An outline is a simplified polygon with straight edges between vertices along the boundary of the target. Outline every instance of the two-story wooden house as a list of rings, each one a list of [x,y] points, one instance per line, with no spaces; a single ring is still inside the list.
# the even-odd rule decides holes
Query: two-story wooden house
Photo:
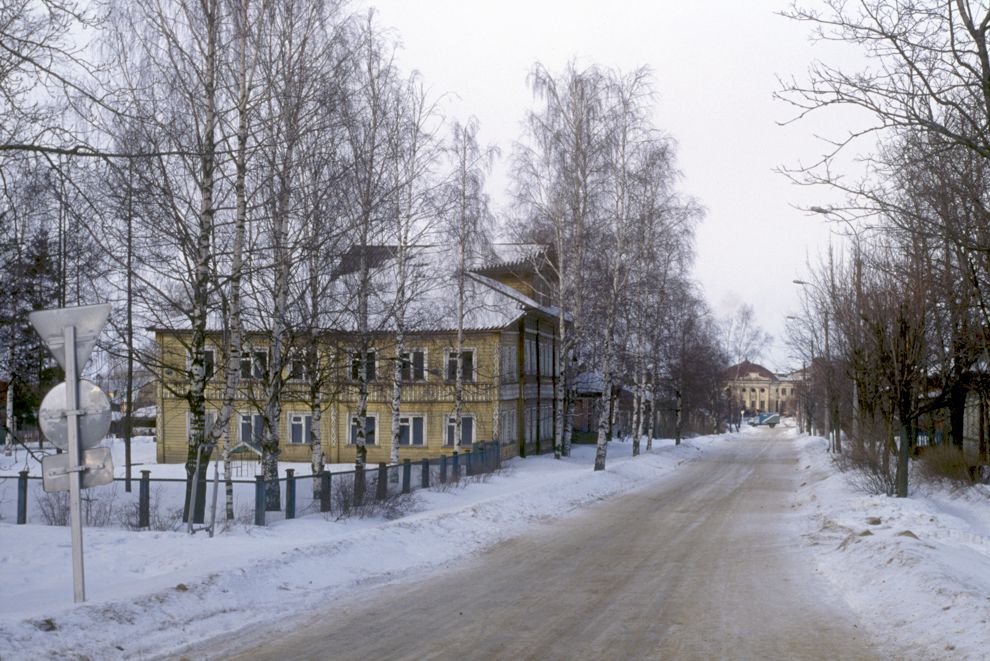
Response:
[[[498,440],[504,457],[550,450],[554,431],[558,310],[546,305],[535,273],[528,273],[513,249],[468,276],[469,299],[464,316],[461,446]],[[369,462],[388,461],[392,430],[393,369],[396,363],[395,330],[383,312],[372,313],[373,323],[362,344],[368,349],[359,356],[357,334],[351,322],[320,330],[318,336],[296,341],[299,350],[304,342],[317,342],[321,354],[320,404],[314,417],[311,377],[300,360],[285,359],[281,402],[280,461],[307,462],[310,457],[310,428],[318,423],[325,461],[345,464],[354,461],[358,405],[358,370],[366,371],[368,387],[366,438]],[[449,303],[456,294],[452,279],[438,278],[410,302],[401,366],[403,384],[399,419],[400,457],[415,460],[451,452],[454,446],[454,389],[457,362],[455,353],[457,324]],[[189,417],[187,401],[181,395],[189,363],[184,350],[190,333],[179,329],[155,329],[164,363],[158,401],[158,461],[185,462],[188,445]],[[233,441],[248,449],[260,447],[270,354],[268,334],[261,330],[246,333],[240,368],[240,382],[229,432]],[[207,371],[212,374],[207,391],[207,425],[215,418],[223,387],[223,333],[211,333],[207,348]],[[390,252],[378,252],[375,259],[377,298],[388,300]]]

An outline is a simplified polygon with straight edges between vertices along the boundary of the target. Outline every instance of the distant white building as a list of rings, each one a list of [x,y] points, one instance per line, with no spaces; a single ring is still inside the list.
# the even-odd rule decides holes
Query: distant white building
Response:
[[[734,410],[744,411],[744,415],[754,415],[767,412],[777,412],[787,416],[796,415],[798,410],[798,385],[804,375],[800,372],[784,375],[778,375],[761,365],[746,360],[727,369],[723,372],[724,390]]]

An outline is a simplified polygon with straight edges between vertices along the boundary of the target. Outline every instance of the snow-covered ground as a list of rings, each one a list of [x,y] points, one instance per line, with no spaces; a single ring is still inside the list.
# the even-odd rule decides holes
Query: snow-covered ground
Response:
[[[807,515],[806,537],[815,547],[816,569],[831,582],[879,641],[911,650],[912,659],[990,659],[990,488],[984,485],[963,489],[917,482],[909,498],[901,499],[865,494],[851,487],[847,475],[840,472],[827,452],[827,440],[799,436],[794,440],[801,445],[802,486],[794,506]]]
[[[394,520],[370,519],[331,520],[319,514],[274,522],[264,529],[238,523],[213,539],[201,534],[86,528],[85,535],[87,603],[73,605],[68,529],[36,525],[17,526],[0,520],[0,658],[7,660],[69,654],[94,658],[139,658],[179,652],[186,646],[277,617],[305,616],[342,595],[434,572],[543,522],[579,512],[585,505],[663,480],[684,463],[732,442],[733,435],[692,439],[676,448],[671,441],[659,441],[651,453],[633,460],[629,443],[611,443],[607,471],[592,472],[593,447],[576,446],[573,457],[558,462],[547,456],[509,461],[502,472],[452,489],[416,491],[410,514]],[[984,487],[963,492],[928,487],[903,500],[858,494],[832,464],[823,440],[792,435],[802,452],[800,488],[793,505],[803,517],[807,542],[816,551],[817,571],[826,576],[879,640],[918,650],[917,658],[990,658],[990,492]]]

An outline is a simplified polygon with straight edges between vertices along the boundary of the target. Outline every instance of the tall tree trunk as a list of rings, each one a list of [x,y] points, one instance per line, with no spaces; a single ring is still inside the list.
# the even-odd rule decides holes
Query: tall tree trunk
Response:
[[[230,432],[230,422],[234,415],[233,406],[240,383],[240,365],[242,356],[243,328],[241,304],[241,288],[243,273],[243,261],[247,214],[246,182],[248,165],[247,147],[249,128],[249,109],[250,83],[247,60],[249,19],[248,2],[241,2],[238,29],[239,56],[238,61],[238,101],[237,105],[238,123],[234,160],[235,172],[234,186],[235,198],[234,235],[231,259],[231,271],[229,283],[228,333],[224,370],[224,392],[217,422],[223,441],[222,458],[224,469],[225,510],[226,520],[231,521],[235,518],[232,467],[232,453],[234,445]]]
[[[614,288],[613,290],[613,300],[609,308],[606,321],[604,354],[602,363],[603,367],[603,385],[601,397],[602,413],[599,420],[594,471],[604,470],[606,461],[607,445],[609,440],[612,412],[612,394],[613,378],[615,313]]]
[[[656,421],[658,405],[657,380],[656,367],[650,372],[650,385],[651,401],[647,444],[647,451],[651,451],[656,431]]]
[[[565,251],[562,221],[554,222],[555,232],[556,258],[557,262],[555,266],[558,276],[558,312],[557,317],[558,349],[556,359],[557,378],[555,384],[555,409],[557,414],[554,423],[554,458],[559,459],[567,454],[565,450],[565,394],[570,370],[567,363],[571,339],[568,335],[565,308],[566,299],[565,282],[566,267],[570,265],[566,258]]]
[[[898,449],[895,479],[895,495],[899,498],[908,498],[909,459],[914,440],[913,399],[913,389],[909,386],[903,386],[899,398],[899,413],[901,424],[901,437]]]
[[[365,483],[365,469],[367,458],[367,439],[366,435],[367,419],[368,389],[367,357],[370,348],[369,325],[369,266],[367,254],[370,218],[365,216],[362,223],[360,247],[359,268],[358,315],[359,337],[357,352],[358,399],[356,416],[355,461],[355,504],[360,506],[363,502]]]
[[[647,385],[645,369],[641,371],[641,376],[639,385],[640,399],[640,408],[636,430],[636,441],[638,446],[646,432],[646,413],[648,406],[646,402]]]
[[[305,350],[307,372],[306,376],[309,381],[311,422],[309,435],[311,471],[314,476],[312,484],[313,501],[319,501],[322,496],[322,481],[320,477],[325,470],[321,426],[323,402],[322,377],[324,366],[320,364],[319,343],[318,337],[322,338],[319,309],[320,297],[319,271],[318,266],[320,259],[318,251],[314,248],[317,244],[315,223],[311,223],[309,242],[310,254],[308,292],[309,299],[310,333],[309,342]]]
[[[7,386],[5,394],[5,419],[6,431],[4,449],[4,456],[12,456],[15,430],[14,413],[14,371],[13,366],[14,362],[15,340],[15,336],[13,330],[10,331],[7,352]]]
[[[199,160],[200,172],[199,190],[200,196],[199,222],[192,292],[191,329],[189,386],[186,397],[191,417],[189,444],[185,465],[187,480],[184,508],[184,521],[201,519],[205,502],[205,489],[199,490],[201,502],[191,503],[193,478],[196,474],[198,460],[205,467],[210,460],[211,448],[204,443],[206,374],[204,352],[208,317],[211,252],[215,213],[214,198],[217,117],[216,106],[217,42],[219,27],[219,14],[216,0],[205,0],[203,4],[206,21],[206,48],[204,66],[204,92],[203,133]]]

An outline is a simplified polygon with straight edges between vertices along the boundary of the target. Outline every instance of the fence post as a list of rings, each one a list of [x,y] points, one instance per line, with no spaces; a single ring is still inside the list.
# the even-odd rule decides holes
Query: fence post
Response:
[[[488,466],[486,452],[486,443],[481,443],[479,447],[479,451],[478,472],[483,474],[488,472]]]
[[[439,479],[441,484],[445,484],[447,481],[447,455],[441,455],[440,462],[440,472]]]
[[[467,476],[475,475],[475,465],[477,462],[473,460],[475,453],[470,447],[464,452],[465,458],[465,472]]]
[[[366,476],[365,465],[362,465],[361,469],[357,469],[356,466],[353,474],[353,497],[352,502],[355,507],[359,507],[364,504],[364,500],[366,484]]]
[[[411,459],[405,458],[403,463],[402,478],[402,494],[409,494],[411,491]]]
[[[430,476],[430,463],[428,458],[422,458],[422,465],[421,488],[429,488]]]
[[[25,469],[19,472],[17,492],[17,524],[22,525],[27,523],[28,478],[28,470]]]
[[[451,476],[453,481],[457,482],[460,478],[459,453],[455,450],[452,455],[452,472]]]
[[[378,465],[378,475],[376,489],[376,499],[383,500],[387,497],[387,479],[388,481],[387,467],[386,463],[380,462]]]
[[[286,471],[286,494],[285,515],[286,519],[295,519],[295,507],[296,483],[294,473],[294,469],[288,468]]]
[[[265,480],[263,475],[256,475],[255,492],[255,525],[260,526],[265,526],[266,508],[266,489]]]
[[[150,528],[150,470],[141,470],[141,477],[139,485],[139,518],[138,527],[142,529]]]
[[[331,473],[324,468],[324,472],[320,476],[321,481],[320,502],[320,512],[330,512],[331,508]]]

